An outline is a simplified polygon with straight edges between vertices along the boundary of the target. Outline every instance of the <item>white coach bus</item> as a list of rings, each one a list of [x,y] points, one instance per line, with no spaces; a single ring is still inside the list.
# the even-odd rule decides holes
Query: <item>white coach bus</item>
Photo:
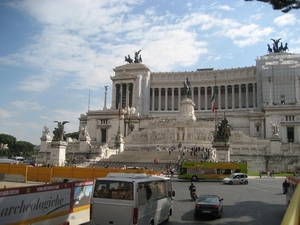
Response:
[[[18,161],[14,160],[14,159],[0,158],[0,164],[18,164]]]
[[[170,178],[155,176],[150,176],[146,174],[122,173],[109,173],[106,177],[95,179],[90,204],[90,225],[118,224],[127,225],[156,225],[169,220],[169,218],[172,214],[173,198],[175,197],[175,191],[173,191]]]

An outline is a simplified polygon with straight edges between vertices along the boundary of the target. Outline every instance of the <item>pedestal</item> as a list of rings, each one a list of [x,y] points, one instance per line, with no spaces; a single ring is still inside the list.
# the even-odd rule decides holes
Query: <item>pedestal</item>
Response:
[[[67,143],[63,141],[52,141],[51,144],[51,151],[50,160],[47,162],[51,165],[60,166],[64,166],[66,161],[66,151]]]
[[[216,161],[221,162],[230,162],[230,143],[228,142],[213,142],[213,146],[216,150]]]
[[[194,103],[191,99],[187,98],[184,98],[180,103],[181,107],[180,108],[180,115],[175,119],[178,121],[196,121],[196,118],[194,112],[194,108],[195,104]]]
[[[84,140],[80,139],[79,146],[79,151],[86,152],[88,149],[89,151],[90,145],[91,147],[90,140]]]
[[[277,155],[282,154],[282,145],[281,140],[280,138],[276,138],[274,137],[270,139],[270,147],[271,155]]]

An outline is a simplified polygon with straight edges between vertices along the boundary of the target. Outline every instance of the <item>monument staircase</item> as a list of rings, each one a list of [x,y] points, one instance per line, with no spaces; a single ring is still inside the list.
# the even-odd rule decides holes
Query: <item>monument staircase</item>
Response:
[[[198,156],[190,155],[190,152],[184,152],[176,150],[172,150],[170,154],[168,150],[163,150],[159,151],[151,150],[147,151],[147,150],[134,151],[125,149],[126,150],[118,154],[110,156],[108,159],[104,159],[96,163],[94,166],[99,167],[105,167],[105,165],[112,167],[122,168],[124,165],[128,168],[144,168],[151,169],[159,171],[163,170],[165,172],[167,167],[171,166],[177,168],[178,162],[178,157],[188,159],[186,160],[200,161],[201,159],[198,152]],[[153,161],[156,159],[156,162]]]

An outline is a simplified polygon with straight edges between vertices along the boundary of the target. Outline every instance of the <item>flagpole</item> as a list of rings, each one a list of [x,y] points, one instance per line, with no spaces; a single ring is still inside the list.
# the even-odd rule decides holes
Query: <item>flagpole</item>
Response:
[[[118,128],[120,132],[120,126],[121,116],[122,102],[122,82],[120,85],[120,93],[119,106],[117,107],[119,107],[118,111],[119,115],[119,127]]]

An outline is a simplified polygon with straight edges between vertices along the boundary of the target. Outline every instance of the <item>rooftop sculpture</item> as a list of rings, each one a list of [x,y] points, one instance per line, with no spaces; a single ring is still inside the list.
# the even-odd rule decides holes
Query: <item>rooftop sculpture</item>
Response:
[[[133,53],[135,54],[134,59],[134,60],[130,57],[129,53],[128,56],[125,56],[125,62],[128,62],[129,64],[134,63],[142,63],[142,59],[141,55],[139,55],[141,51],[141,50],[138,51]]]
[[[281,41],[280,47],[279,44],[279,40],[280,42],[281,38],[278,39],[270,39],[273,41],[273,45],[272,49],[271,47],[268,43],[267,47],[268,45],[268,52],[270,53],[274,52],[275,53],[285,52],[289,50],[288,48],[288,44],[286,43],[284,47]]]

